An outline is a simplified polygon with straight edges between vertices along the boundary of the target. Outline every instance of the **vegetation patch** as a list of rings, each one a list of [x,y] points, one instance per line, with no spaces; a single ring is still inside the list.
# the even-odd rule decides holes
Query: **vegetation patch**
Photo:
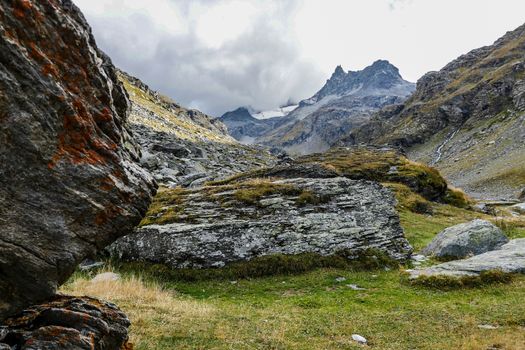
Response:
[[[327,195],[320,195],[316,194],[309,190],[303,190],[299,195],[297,199],[296,200],[296,204],[300,206],[312,205],[316,205],[320,204],[327,203],[331,200],[331,197]]]
[[[287,196],[296,196],[301,194],[302,190],[293,185],[276,183],[266,180],[250,180],[239,185],[240,188],[235,191],[234,198],[238,201],[243,203],[252,205],[257,203],[261,199],[270,195],[279,194]]]
[[[516,275],[497,270],[490,270],[488,271],[484,271],[477,275],[456,277],[444,275],[420,276],[416,278],[407,280],[412,286],[421,286],[427,288],[432,288],[442,290],[447,290],[479,287],[491,284],[502,284],[511,283]]]
[[[120,263],[115,261],[111,264],[124,271],[140,271],[161,280],[168,281],[193,281],[216,280],[231,280],[283,275],[294,275],[321,268],[335,268],[356,271],[372,271],[385,268],[399,268],[399,262],[391,258],[384,252],[372,249],[360,252],[341,251],[329,256],[325,256],[314,253],[305,253],[294,255],[277,254],[257,257],[247,261],[231,263],[224,267],[220,268],[196,269],[175,269],[159,264],[133,263]]]
[[[177,222],[181,213],[184,211],[184,199],[188,192],[189,191],[179,187],[171,189],[160,187],[158,190],[145,216],[139,225],[139,227],[153,224],[165,224]]]

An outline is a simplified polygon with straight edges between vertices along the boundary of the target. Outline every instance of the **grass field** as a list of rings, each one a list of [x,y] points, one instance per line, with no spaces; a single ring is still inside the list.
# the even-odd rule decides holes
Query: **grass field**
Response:
[[[494,284],[481,287],[446,291],[408,285],[401,270],[353,271],[346,269],[319,269],[297,275],[285,275],[237,280],[214,278],[191,282],[180,280],[160,279],[146,270],[126,268],[115,270],[123,275],[120,281],[92,283],[88,274],[77,273],[63,288],[65,293],[95,296],[115,302],[128,314],[132,322],[131,339],[137,349],[362,349],[350,338],[355,332],[367,338],[371,349],[455,349],[525,349],[525,276],[516,277],[510,284]],[[435,205],[433,216],[402,211],[401,219],[408,238],[417,249],[422,248],[441,228],[484,215],[444,205]],[[525,229],[521,222],[512,221],[500,220],[499,224],[513,237],[525,237]],[[350,288],[350,283],[367,289],[357,291]],[[480,329],[479,325],[493,325],[497,329]]]

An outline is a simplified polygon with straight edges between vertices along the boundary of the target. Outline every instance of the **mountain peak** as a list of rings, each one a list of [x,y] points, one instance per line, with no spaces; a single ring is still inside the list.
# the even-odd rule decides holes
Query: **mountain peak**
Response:
[[[350,71],[346,74],[341,66],[337,66],[335,70],[322,89],[317,92],[310,101],[318,101],[326,96],[330,95],[343,96],[353,94],[366,92],[370,93],[376,90],[386,90],[400,86],[405,86],[409,94],[414,88],[413,84],[406,81],[402,78],[397,67],[396,67],[387,60],[378,59],[370,65],[359,71]]]

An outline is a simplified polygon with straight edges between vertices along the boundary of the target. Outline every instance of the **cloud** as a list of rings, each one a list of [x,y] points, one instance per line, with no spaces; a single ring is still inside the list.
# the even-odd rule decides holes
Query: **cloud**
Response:
[[[387,59],[397,66],[405,79],[415,81],[427,71],[439,69],[458,56],[478,47],[490,44],[506,32],[522,24],[525,11],[525,0],[505,0],[505,6],[501,6],[501,1],[485,0],[273,0],[75,0],[92,26],[97,43],[113,60],[116,65],[185,106],[196,108],[215,116],[242,105],[249,105],[257,109],[273,108],[284,103],[290,98],[297,101],[311,96],[320,88],[338,64],[346,70],[362,69],[378,59]]]
[[[301,49],[296,38],[285,30],[291,24],[291,16],[297,8],[298,1],[279,2],[243,1],[215,1],[212,6],[208,1],[172,2],[165,0],[147,1],[148,8],[143,8],[139,2],[108,1],[106,6],[93,7],[88,0],[78,2],[92,26],[98,45],[111,56],[115,64],[182,104],[192,108],[196,108],[215,116],[242,105],[249,105],[257,109],[268,109],[284,103],[290,98],[297,101],[309,96],[317,90],[325,79],[325,74],[314,64],[301,56]],[[162,8],[161,14],[151,8]]]

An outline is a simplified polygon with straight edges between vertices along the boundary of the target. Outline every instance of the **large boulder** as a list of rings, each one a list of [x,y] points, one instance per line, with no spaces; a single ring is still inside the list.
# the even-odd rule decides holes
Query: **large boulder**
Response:
[[[109,247],[111,252],[122,259],[160,263],[176,268],[196,268],[221,267],[232,262],[246,260],[265,255],[313,253],[329,255],[344,251],[350,256],[357,256],[372,248],[383,252],[395,259],[404,260],[411,254],[411,248],[404,236],[395,207],[395,200],[391,192],[378,183],[337,177],[311,179],[301,178],[278,180],[250,180],[232,185],[211,186],[200,189],[173,189],[160,191],[142,225],[134,234],[123,237]]]
[[[129,349],[128,344],[128,329],[130,322],[125,314],[118,309],[114,304],[87,297],[55,296],[53,299],[43,304],[35,305],[26,310],[21,314],[6,320],[4,326],[0,327],[0,348],[34,350],[44,349],[49,350],[90,350],[94,349],[101,350]]]
[[[484,220],[477,219],[469,222],[449,227],[442,231],[432,240],[430,244],[420,252],[424,255],[445,259],[457,259],[479,254],[496,249],[508,242],[508,238],[504,234],[498,227],[489,222]]]
[[[13,0],[0,2],[0,272],[0,320],[19,311],[23,308],[52,296],[59,285],[67,280],[79,262],[101,249],[119,237],[130,232],[146,211],[155,189],[154,180],[136,163],[140,154],[127,129],[126,121],[129,109],[127,96],[117,77],[109,58],[97,49],[90,28],[78,8],[70,0]]]
[[[436,265],[426,268],[408,271],[412,278],[423,276],[431,276],[440,275],[460,277],[463,276],[473,276],[478,275],[482,272],[487,271],[492,271],[496,270],[508,273],[525,273],[525,239],[514,239],[505,244],[498,249],[481,254],[473,256],[467,259],[452,261]]]

